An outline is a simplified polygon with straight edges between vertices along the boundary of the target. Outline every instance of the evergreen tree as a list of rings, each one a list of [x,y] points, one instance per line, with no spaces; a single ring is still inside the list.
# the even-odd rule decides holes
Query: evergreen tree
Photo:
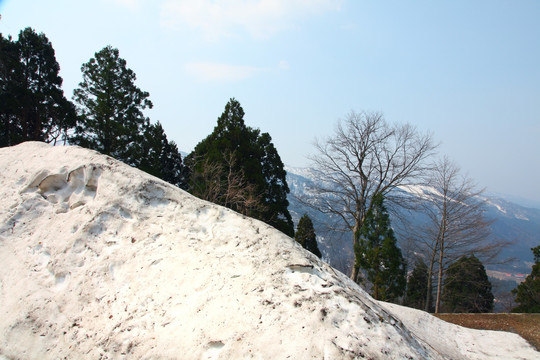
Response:
[[[357,244],[354,249],[356,261],[355,265],[357,273],[361,267],[367,275],[367,279],[372,283],[372,295],[375,299],[394,302],[404,294],[406,283],[406,272],[405,263],[400,250],[397,246],[397,242],[393,231],[390,224],[390,219],[387,211],[383,204],[383,194],[379,193],[374,195],[372,205],[366,214],[364,222],[356,234],[357,240]]]
[[[4,38],[0,33],[0,147],[4,147],[14,145],[23,141],[21,121],[18,116],[19,110],[18,100],[20,91],[20,82],[17,78],[21,72],[20,68],[22,65],[19,60],[18,47],[16,43],[10,38]]]
[[[294,227],[288,208],[287,194],[289,193],[284,166],[271,140],[270,135],[246,126],[244,120],[244,111],[237,100],[231,99],[226,105],[223,114],[217,119],[217,124],[212,133],[199,143],[187,159],[191,172],[190,188],[193,194],[228,207],[252,217],[259,219],[275,227],[290,236],[294,235]],[[249,191],[241,197],[246,197],[246,201],[229,201],[233,197],[238,198],[238,184],[244,184]],[[209,169],[215,169],[214,176],[219,169],[219,179],[215,178]],[[261,201],[252,201],[254,198]]]
[[[404,305],[410,307],[423,310],[426,309],[426,301],[428,289],[428,267],[422,259],[419,259],[416,264],[407,282],[407,286],[406,295],[404,301]],[[427,309],[432,312],[432,304],[428,305]]]
[[[512,312],[525,313],[540,313],[540,246],[531,249],[534,255],[534,259],[535,263],[532,268],[531,274],[528,275],[524,282],[518,285],[512,292],[515,296],[515,300],[519,305],[512,310]]]
[[[442,305],[443,311],[451,313],[484,313],[493,311],[494,298],[492,292],[492,288],[485,269],[483,265],[479,259],[473,255],[469,256],[463,256],[449,266],[446,272],[442,296]]]
[[[315,255],[321,259],[322,255],[320,251],[316,240],[316,236],[312,221],[308,215],[304,214],[300,219],[295,234],[295,240],[303,246],[306,249],[311,252]]]
[[[288,210],[289,203],[287,197],[290,190],[286,181],[286,172],[282,161],[276,149],[271,141],[272,139],[268,133],[263,133],[258,136],[256,146],[260,155],[260,162],[262,170],[262,181],[261,186],[264,202],[264,208],[260,218],[288,235],[292,237],[294,234],[294,227],[291,215]]]
[[[140,169],[148,173],[179,187],[183,189],[187,189],[187,170],[183,164],[182,158],[174,141],[169,142],[161,124],[158,122],[146,127],[144,133],[144,139],[141,144],[142,152],[143,156],[136,161],[136,166]]]
[[[11,38],[4,38],[0,33],[0,146],[10,146],[26,141],[36,141],[55,142],[60,139],[66,138],[68,129],[75,127],[75,110],[73,104],[66,99],[61,87],[63,81],[59,74],[60,67],[56,60],[54,50],[51,43],[43,33],[37,34],[32,28],[27,28],[19,33],[18,40],[13,42]]]
[[[74,92],[74,99],[78,105],[79,119],[76,129],[76,133],[70,141],[81,146],[93,149],[136,167],[140,159],[143,155],[141,145],[144,139],[144,131],[149,125],[149,119],[143,115],[143,110],[152,107],[148,92],[144,92],[135,85],[136,75],[132,70],[126,67],[126,61],[120,57],[117,49],[107,46],[82,66],[83,80]]]

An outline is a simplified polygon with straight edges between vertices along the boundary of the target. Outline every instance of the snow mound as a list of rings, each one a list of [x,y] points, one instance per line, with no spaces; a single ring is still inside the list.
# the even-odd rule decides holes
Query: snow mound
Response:
[[[268,359],[347,359],[360,358],[383,359],[444,359],[489,358],[497,354],[491,344],[464,342],[451,349],[441,340],[447,336],[468,336],[464,329],[444,323],[424,313],[399,319],[404,310],[376,302],[353,282],[303,249],[288,237],[265,224],[196,198],[162,181],[101,154],[76,147],[54,147],[40,143],[26,143],[0,151],[0,358],[35,359],[78,358],[99,359],[146,358],[219,359],[245,358]],[[502,354],[505,359],[531,358],[539,355],[519,337],[503,333],[496,343],[507,341],[512,352]],[[425,326],[416,326],[411,318],[429,318]],[[480,332],[483,338],[493,338],[490,332]]]

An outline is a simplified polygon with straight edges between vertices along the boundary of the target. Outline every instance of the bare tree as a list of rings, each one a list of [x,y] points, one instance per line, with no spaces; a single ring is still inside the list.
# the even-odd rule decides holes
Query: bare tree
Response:
[[[437,288],[435,306],[435,312],[439,312],[444,273],[448,265],[465,255],[474,255],[483,260],[484,263],[493,261],[506,243],[490,239],[490,226],[492,222],[484,218],[485,200],[482,196],[483,189],[477,190],[475,184],[470,178],[461,175],[459,167],[445,157],[434,165],[430,186],[417,194],[424,199],[423,208],[428,220],[426,224],[417,228],[416,235],[421,242],[428,256],[428,291],[426,295],[426,304],[430,303],[432,284],[432,277],[436,272]]]
[[[202,199],[225,206],[248,216],[255,211],[264,211],[264,205],[262,199],[262,195],[257,193],[254,185],[247,182],[243,170],[235,171],[236,165],[236,156],[234,152],[227,152],[224,154],[225,166],[220,163],[210,162],[207,158],[201,161],[201,171],[197,174],[203,181],[194,182],[199,185],[192,189],[192,193]]]
[[[192,162],[202,169],[195,174],[191,174],[192,177],[196,177],[198,181],[195,181],[190,190],[193,195],[216,204],[221,197],[222,193],[222,185],[221,176],[223,169],[221,165],[217,163],[209,161],[207,158],[203,159],[199,158]]]
[[[322,142],[315,141],[317,154],[311,157],[316,178],[322,180],[310,189],[311,193],[316,196],[317,201],[307,204],[339,221],[331,226],[338,231],[353,231],[353,247],[358,241],[355,235],[361,226],[370,207],[372,197],[378,193],[383,194],[391,210],[392,205],[407,206],[398,193],[390,191],[421,176],[429,169],[425,160],[433,154],[437,146],[433,142],[430,134],[421,134],[411,125],[389,125],[380,113],[351,112],[343,123],[339,121],[334,135]],[[357,282],[358,273],[355,265],[350,277]]]

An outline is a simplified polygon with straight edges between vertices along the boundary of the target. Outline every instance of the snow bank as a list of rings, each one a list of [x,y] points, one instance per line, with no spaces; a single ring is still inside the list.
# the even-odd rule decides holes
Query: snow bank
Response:
[[[427,342],[441,354],[452,359],[465,359],[469,360],[490,359],[540,359],[540,353],[537,352],[517,334],[499,331],[478,330],[466,328],[442,321],[426,312],[389,303],[379,302],[382,307],[399,318],[410,331],[414,332],[417,337]]]
[[[436,340],[447,336],[469,336],[463,330],[430,317],[429,326],[418,330],[407,311],[402,323],[400,309],[376,302],[354,283],[304,250],[291,239],[265,224],[196,198],[166,183],[103,155],[77,147],[53,147],[40,143],[27,143],[0,150],[0,344],[0,357],[21,359],[56,358],[120,359],[125,358],[235,359],[242,358],[269,359],[337,359],[370,358],[420,359],[471,358],[469,354],[480,354],[475,358],[490,358],[477,351],[478,345],[462,341],[453,350]],[[524,340],[505,333],[501,338],[517,351],[504,358],[519,359],[538,355]],[[490,332],[479,341],[493,338]],[[429,315],[419,313],[419,319]]]

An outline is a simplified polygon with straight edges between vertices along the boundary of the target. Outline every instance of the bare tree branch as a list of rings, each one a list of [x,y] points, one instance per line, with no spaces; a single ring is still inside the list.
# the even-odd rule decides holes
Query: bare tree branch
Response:
[[[435,312],[439,312],[443,278],[448,265],[465,255],[475,255],[484,263],[493,263],[507,242],[490,239],[492,221],[487,220],[484,216],[485,204],[486,200],[482,196],[484,189],[477,189],[473,181],[469,178],[461,175],[459,167],[445,157],[434,165],[430,183],[425,192],[417,195],[424,199],[423,206],[423,212],[427,217],[427,223],[410,232],[416,236],[419,249],[423,249],[428,257],[429,265],[428,291],[426,305],[430,302],[433,275],[436,271],[436,290]]]
[[[191,191],[194,195],[206,200],[228,207],[245,215],[250,216],[254,213],[264,211],[263,195],[258,193],[254,185],[247,182],[244,172],[235,170],[236,166],[236,154],[233,152],[224,153],[225,165],[218,163],[212,162],[205,158],[204,160],[196,159],[199,162],[201,170],[198,174],[202,179],[194,183],[198,186]]]
[[[378,193],[383,193],[390,210],[393,206],[402,207],[409,207],[411,202],[405,202],[403,197],[391,191],[399,186],[415,182],[429,169],[426,159],[433,155],[437,146],[433,142],[430,134],[421,134],[411,125],[389,125],[380,113],[351,112],[345,120],[337,124],[334,135],[323,141],[316,140],[314,144],[317,154],[310,157],[315,176],[321,181],[308,189],[311,195],[316,197],[316,202],[309,199],[298,199],[304,204],[340,220],[338,224],[332,226],[335,230],[356,232],[360,227],[371,204],[371,198]],[[353,270],[352,278],[356,280],[356,274]]]

